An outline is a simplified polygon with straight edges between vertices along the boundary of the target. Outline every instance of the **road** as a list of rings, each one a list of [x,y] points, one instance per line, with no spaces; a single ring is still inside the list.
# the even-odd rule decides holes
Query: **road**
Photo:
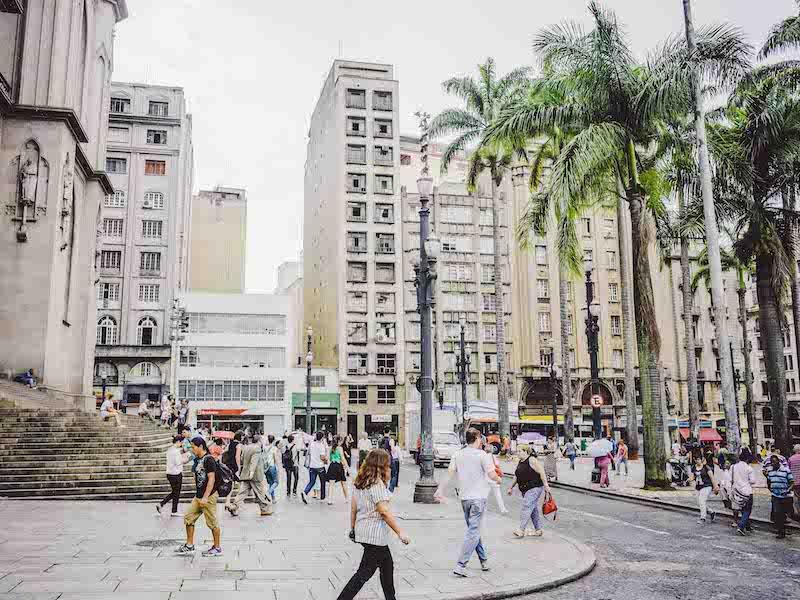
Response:
[[[564,490],[556,490],[555,497],[560,509],[555,523],[549,520],[546,525],[591,546],[597,555],[597,566],[591,574],[573,583],[545,592],[528,596],[529,600],[674,600],[716,600],[721,599],[754,600],[800,597],[800,539],[776,540],[771,532],[759,531],[746,538],[736,535],[726,518],[701,527],[693,515],[661,510]],[[511,514],[507,515],[509,539],[518,517],[521,500],[518,494],[511,497],[503,495]],[[404,468],[400,484],[412,485],[417,477],[417,470],[409,466]],[[490,510],[500,512],[494,500],[489,499]],[[506,491],[511,481],[505,480],[503,486]],[[446,472],[437,468],[437,478]]]

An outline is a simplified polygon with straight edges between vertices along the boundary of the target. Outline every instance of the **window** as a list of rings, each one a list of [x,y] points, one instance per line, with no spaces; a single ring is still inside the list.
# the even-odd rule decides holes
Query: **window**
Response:
[[[103,316],[98,322],[96,343],[99,345],[113,345],[117,344],[117,325],[114,319],[109,316]]]
[[[162,236],[162,221],[158,220],[142,220],[142,237],[152,239],[160,239]]]
[[[535,249],[535,256],[537,265],[547,265],[547,247],[544,245],[537,245]]]
[[[151,317],[144,317],[138,322],[137,329],[137,345],[141,345],[145,346],[154,345],[156,342],[156,321]]]
[[[149,101],[148,110],[148,114],[151,116],[155,116],[164,117],[168,116],[168,103],[159,101]]]
[[[366,94],[365,90],[353,89],[348,89],[346,93],[346,107],[348,108],[365,109],[366,105],[365,98],[366,98]]]
[[[495,283],[495,270],[494,265],[481,264],[481,283]]]
[[[538,312],[539,328],[539,333],[549,333],[552,331],[551,326],[551,316],[549,312]]]
[[[366,121],[364,118],[354,117],[348,116],[346,120],[346,134],[350,136],[357,136],[362,137],[366,135]]]
[[[374,137],[389,138],[393,137],[392,128],[392,120],[375,119],[375,124]]]
[[[410,352],[410,370],[420,370],[421,366],[421,354],[418,352]]]
[[[376,165],[393,165],[393,148],[390,146],[375,146],[373,158]]]
[[[375,308],[376,313],[394,313],[395,309],[395,294],[392,292],[377,292],[375,298],[376,305]]]
[[[784,355],[784,357],[785,369],[790,371],[794,369],[793,359],[793,355]]]
[[[623,351],[619,349],[612,349],[612,360],[613,368],[618,369],[623,369]]]
[[[586,217],[580,219],[580,231],[582,235],[591,235],[591,219]]]
[[[103,221],[103,232],[105,237],[117,238],[121,238],[123,234],[123,219],[114,219],[104,218]]]
[[[348,144],[346,150],[346,162],[350,164],[366,164],[366,146],[362,145],[354,145]]]
[[[549,298],[549,281],[546,279],[537,279],[537,290],[538,298],[543,299]]]
[[[123,114],[130,113],[131,104],[131,100],[127,98],[118,98],[112,97],[110,101],[110,112],[113,113]]]
[[[351,404],[367,404],[367,385],[348,385],[348,402]]]
[[[458,311],[469,310],[475,310],[474,300],[476,295],[469,293],[444,293],[443,296],[444,308],[447,310],[454,310]]]
[[[347,262],[347,275],[348,281],[355,282],[367,282],[367,274],[366,263],[362,262]]]
[[[155,303],[159,302],[159,284],[139,284],[139,300],[143,302],[148,302]]]
[[[448,263],[445,265],[446,269],[446,276],[447,280],[456,281],[471,281],[473,278],[472,265],[465,263]]]
[[[380,233],[376,233],[376,253],[385,254],[393,254],[395,251],[394,234]]]
[[[366,193],[366,174],[354,173],[347,173],[347,186],[346,190],[349,192]]]
[[[619,285],[616,283],[609,283],[609,302],[619,302]]]
[[[494,254],[494,238],[486,236],[482,236],[480,239],[480,252],[483,254]]]
[[[110,173],[114,173],[123,174],[127,173],[127,160],[124,158],[106,158],[106,172]]]
[[[154,273],[156,274],[160,273],[160,260],[161,254],[158,252],[142,252],[140,258],[140,270],[143,274],[146,273],[150,274]]]
[[[606,251],[606,260],[608,269],[617,269],[617,256],[616,251]]]
[[[482,307],[484,311],[492,312],[496,310],[496,298],[495,294],[487,293],[482,293]]]
[[[401,154],[400,160],[400,164],[403,166],[410,166],[411,164],[411,156],[406,154]]]
[[[551,367],[553,364],[553,352],[551,348],[540,349],[540,367]]]
[[[286,387],[284,381],[278,380],[259,381],[243,380],[194,380],[188,381],[180,380],[178,390],[178,399],[191,401],[257,401],[284,402]]]
[[[377,385],[377,400],[378,404],[395,404],[396,400],[396,395],[395,386],[391,385]]]
[[[348,292],[347,297],[347,310],[354,312],[367,312],[367,292]]]
[[[492,342],[496,341],[496,324],[483,323],[483,340],[486,342]]]
[[[365,353],[360,353],[354,354],[348,354],[347,361],[348,375],[367,375],[367,359],[368,355]]]
[[[379,343],[393,343],[396,339],[396,326],[394,322],[378,322],[376,325],[376,332],[375,341]]]
[[[793,379],[786,379],[785,382],[785,391],[788,392],[796,392],[796,381]]]
[[[115,250],[110,251],[104,249],[101,253],[101,258],[100,265],[101,269],[119,270],[121,265],[121,258],[122,252]]]
[[[348,201],[347,206],[347,220],[351,222],[366,222],[366,203]]]
[[[392,263],[377,263],[375,267],[375,281],[382,283],[395,283],[395,265]]]
[[[160,375],[160,371],[157,366],[150,362],[142,362],[137,364],[132,368],[130,372],[130,376],[135,377],[151,377]]]
[[[160,209],[164,209],[164,195],[159,192],[147,192],[144,196],[144,208]]]
[[[569,366],[570,368],[574,368],[576,367],[575,356],[575,349],[570,347],[569,352]]]
[[[373,91],[373,110],[392,111],[392,93],[387,91]]]
[[[494,211],[490,207],[486,209],[480,209],[480,225],[485,226],[493,226],[493,221]]]
[[[790,331],[787,329],[783,331],[783,344],[784,348],[786,348],[790,347],[791,343],[791,335]]]
[[[108,131],[108,142],[128,142],[130,134],[130,129],[126,127],[119,127],[109,126]]]
[[[612,315],[610,319],[611,327],[611,331],[612,335],[621,335],[622,331],[621,322],[621,317],[618,315]]]
[[[166,162],[157,160],[145,160],[145,175],[160,176],[164,176],[166,171]]]
[[[588,265],[587,269],[591,267],[593,262],[593,251],[590,249],[584,249],[583,252],[583,262]]]
[[[113,194],[105,195],[104,206],[110,208],[121,208],[126,206],[126,191],[117,190]]]
[[[101,381],[105,380],[107,384],[114,385],[118,385],[118,369],[113,363],[96,363],[95,366],[94,378]]]
[[[347,322],[347,341],[351,343],[367,343],[367,324],[364,322]]]
[[[375,193],[380,194],[393,194],[393,176],[389,175],[375,175]]]
[[[147,144],[167,145],[167,130],[147,130]]]
[[[389,204],[376,204],[375,207],[374,221],[377,223],[394,223],[394,209],[393,205]]]
[[[366,232],[347,232],[347,251],[354,253],[363,253],[367,252],[367,247]]]
[[[377,374],[395,374],[396,370],[396,354],[377,353]]]
[[[615,230],[615,222],[613,218],[604,218],[603,220],[604,238],[613,238]]]
[[[473,224],[473,219],[472,208],[468,206],[459,206],[447,205],[441,207],[441,215],[439,220],[443,222],[461,224]]]
[[[190,333],[230,333],[250,335],[286,335],[286,317],[282,315],[260,314],[248,314],[190,313],[189,329]]]
[[[567,319],[567,331],[568,335],[572,335],[573,333],[573,316],[568,314]]]
[[[102,282],[98,286],[98,301],[104,301],[117,302],[119,299],[120,283]]]

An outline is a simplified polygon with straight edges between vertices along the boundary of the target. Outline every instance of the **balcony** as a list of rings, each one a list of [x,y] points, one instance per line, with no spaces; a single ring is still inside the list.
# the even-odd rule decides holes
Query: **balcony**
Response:
[[[160,277],[160,269],[141,269],[140,272],[140,276],[143,277]]]
[[[379,147],[381,146],[375,148],[373,158],[374,164],[376,165],[393,166],[394,162],[393,157],[393,149],[390,147]]]

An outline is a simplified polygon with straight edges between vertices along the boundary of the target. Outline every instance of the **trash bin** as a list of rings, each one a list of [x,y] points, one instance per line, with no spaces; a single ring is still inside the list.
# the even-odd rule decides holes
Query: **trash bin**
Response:
[[[587,446],[587,442],[585,438],[582,438],[580,442],[580,448],[581,452],[586,452]]]

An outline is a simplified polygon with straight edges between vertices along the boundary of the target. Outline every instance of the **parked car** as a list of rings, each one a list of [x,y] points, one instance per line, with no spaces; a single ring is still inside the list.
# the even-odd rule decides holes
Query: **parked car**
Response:
[[[448,466],[453,455],[462,448],[458,435],[453,432],[434,432],[433,436],[434,448],[434,466]]]

